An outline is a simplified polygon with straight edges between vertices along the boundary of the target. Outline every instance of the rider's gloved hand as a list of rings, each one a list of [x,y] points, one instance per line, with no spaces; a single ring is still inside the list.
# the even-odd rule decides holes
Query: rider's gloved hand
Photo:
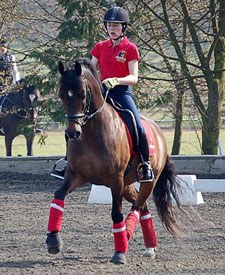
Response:
[[[118,78],[114,77],[115,78],[108,78],[102,81],[104,82],[101,82],[105,85],[107,89],[112,89],[116,86],[119,85],[119,81]]]

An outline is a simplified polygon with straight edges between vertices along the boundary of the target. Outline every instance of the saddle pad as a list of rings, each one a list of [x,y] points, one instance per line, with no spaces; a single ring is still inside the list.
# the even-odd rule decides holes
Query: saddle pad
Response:
[[[154,136],[151,128],[146,120],[142,119],[141,119],[143,126],[144,126],[148,141],[149,147],[149,152],[150,156],[154,156],[155,154],[155,145]],[[130,132],[124,120],[123,120],[126,129],[128,141],[129,142],[130,150],[131,154],[133,155],[137,153],[134,149],[132,137]]]

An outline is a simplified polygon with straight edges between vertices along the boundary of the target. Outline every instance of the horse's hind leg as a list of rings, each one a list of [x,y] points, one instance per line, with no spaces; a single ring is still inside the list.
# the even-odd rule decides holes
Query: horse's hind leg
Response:
[[[134,231],[139,221],[140,217],[140,209],[133,209],[131,206],[131,210],[127,216],[125,220],[126,226],[127,235],[128,241],[133,237]],[[133,184],[128,186],[127,185],[124,189],[123,194],[124,199],[131,203],[132,203],[132,206],[136,200],[138,196],[138,193]]]
[[[146,249],[144,253],[144,256],[149,256],[147,257],[154,258],[155,254],[154,250],[157,246],[157,236],[155,231],[151,214],[149,210],[148,209],[146,202],[140,208],[139,214],[140,216],[140,222],[142,230],[144,241],[144,242]],[[133,210],[133,207],[138,197],[138,193],[134,187],[134,185],[131,185],[126,187],[123,195],[126,200],[131,203],[132,203],[131,211],[128,215],[126,219],[126,225],[128,237],[129,240],[132,237],[136,226],[138,222],[137,218],[137,210]]]
[[[156,232],[154,227],[152,218],[151,214],[149,210],[143,212],[141,212],[140,221],[144,242],[146,248],[144,253],[143,255],[151,258],[155,258],[155,254],[154,250],[157,246],[157,237]]]

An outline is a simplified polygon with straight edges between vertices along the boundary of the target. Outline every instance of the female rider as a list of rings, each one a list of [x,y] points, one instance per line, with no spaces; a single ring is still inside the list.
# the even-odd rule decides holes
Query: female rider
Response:
[[[149,148],[145,130],[143,126],[137,109],[132,96],[132,86],[136,84],[138,80],[138,69],[139,53],[136,45],[128,40],[124,33],[127,27],[129,20],[129,16],[126,10],[120,7],[113,7],[106,12],[104,18],[104,24],[110,39],[98,42],[91,51],[92,58],[91,63],[95,69],[99,69],[100,75],[103,85],[108,91],[108,96],[115,100],[117,102],[124,108],[130,110],[133,114],[135,118],[139,137],[138,150],[141,163],[139,167],[140,172],[142,169],[143,176],[140,180],[140,182],[150,182],[154,180],[154,176],[150,165],[149,152]],[[50,175],[63,179],[64,173],[65,170],[59,170],[55,167]],[[60,159],[56,164],[61,161]]]
[[[108,97],[110,97],[120,104],[123,108],[131,111],[135,117],[139,138],[138,150],[139,152],[141,164],[139,168],[143,172],[143,176],[140,182],[152,181],[154,179],[151,167],[150,168],[149,150],[147,138],[137,109],[132,96],[132,86],[136,84],[138,80],[138,67],[139,53],[136,45],[128,40],[124,33],[127,27],[129,21],[129,17],[127,11],[120,7],[113,7],[106,12],[104,18],[104,24],[110,39],[98,42],[91,51],[92,58],[91,62],[95,70],[99,68],[101,81],[105,87],[109,90]]]

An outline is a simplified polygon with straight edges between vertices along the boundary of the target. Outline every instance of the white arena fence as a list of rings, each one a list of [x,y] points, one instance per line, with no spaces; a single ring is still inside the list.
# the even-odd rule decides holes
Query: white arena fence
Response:
[[[204,155],[200,156],[184,156],[181,155],[177,156],[171,156],[170,159],[174,164],[177,172],[181,180],[180,181],[182,185],[182,193],[180,195],[183,204],[198,204],[204,202],[202,193],[209,192],[225,192],[225,156]],[[64,156],[40,156],[38,157],[33,156],[29,157],[4,157],[0,158],[0,178],[2,173],[25,173],[42,175],[41,174],[50,174],[54,164],[58,159]],[[103,186],[94,186],[93,184],[88,201],[90,203],[111,203],[111,196],[110,189]],[[1,178],[0,183],[1,185]]]
[[[197,179],[195,175],[178,175],[179,180],[181,188],[179,189],[178,194],[182,205],[195,205],[204,203],[204,195],[201,193],[218,192],[225,192],[225,179]],[[88,203],[97,204],[111,204],[112,202],[111,192],[110,189],[104,186],[92,185],[91,191],[88,199]],[[139,183],[135,183],[137,191],[139,188]]]

